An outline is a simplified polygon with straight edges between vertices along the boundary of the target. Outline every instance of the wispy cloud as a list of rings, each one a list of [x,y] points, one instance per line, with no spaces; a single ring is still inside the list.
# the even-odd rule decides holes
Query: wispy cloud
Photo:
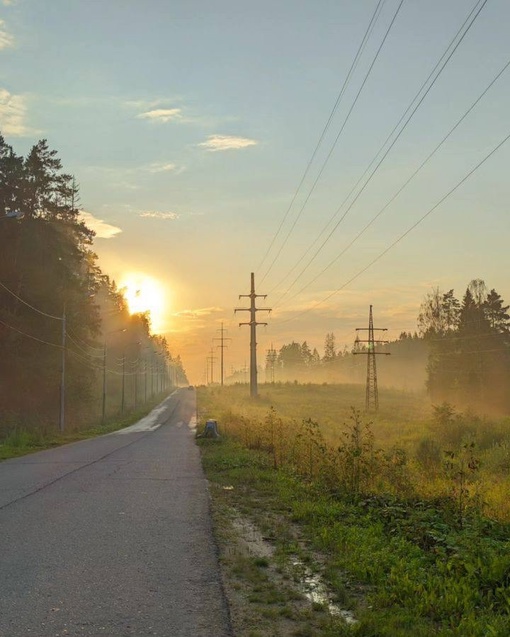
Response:
[[[153,122],[163,123],[167,123],[173,121],[177,121],[182,120],[182,109],[178,108],[160,108],[147,111],[140,113],[137,117],[142,119],[146,119]]]
[[[177,213],[171,212],[147,211],[143,212],[138,215],[143,218],[150,218],[166,220],[177,220],[181,216]]]
[[[172,95],[174,96],[169,96],[150,99],[135,99],[124,101],[123,103],[125,106],[139,110],[150,110],[160,106],[182,102],[183,98],[180,96]]]
[[[208,316],[215,313],[223,312],[223,308],[217,307],[212,306],[212,307],[203,308],[191,310],[183,310],[174,314],[175,317],[195,319],[205,316]]]
[[[34,133],[26,124],[25,121],[27,110],[27,100],[26,96],[20,95],[14,95],[5,89],[0,89],[0,129],[5,136],[25,136]]]
[[[256,145],[259,143],[255,140],[242,137],[219,135],[210,135],[206,141],[197,145],[209,151],[214,152],[230,150],[237,150]]]
[[[96,233],[96,238],[105,239],[110,239],[122,232],[121,228],[117,227],[97,218],[91,213],[85,211],[81,211],[80,216],[87,226]]]
[[[17,1],[18,0],[2,0],[2,4],[6,6],[10,6],[14,5]]]
[[[8,48],[14,46],[14,39],[12,35],[6,30],[4,21],[0,19],[0,50]]]
[[[172,162],[153,162],[146,167],[147,172],[156,173],[170,172],[174,174],[181,174],[185,170],[185,166],[180,166]]]

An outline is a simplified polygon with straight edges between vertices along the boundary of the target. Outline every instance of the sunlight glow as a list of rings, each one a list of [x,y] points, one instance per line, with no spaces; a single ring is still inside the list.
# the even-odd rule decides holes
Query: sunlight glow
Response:
[[[157,333],[163,328],[164,318],[165,302],[163,289],[160,283],[154,279],[143,274],[131,274],[125,276],[120,286],[120,290],[126,300],[130,314],[149,312],[150,316],[152,331]]]

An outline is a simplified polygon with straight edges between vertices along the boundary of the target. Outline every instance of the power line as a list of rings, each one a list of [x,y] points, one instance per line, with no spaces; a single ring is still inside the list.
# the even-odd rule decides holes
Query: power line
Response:
[[[271,242],[257,268],[257,272],[261,268],[272,248],[293,206],[299,192],[309,172],[314,160],[334,117],[351,77],[355,70],[369,38],[381,9],[381,6],[386,0],[379,0],[352,63],[326,123],[309,161],[287,209]]]
[[[422,169],[439,149],[453,133],[475,107],[504,72],[510,65],[510,59],[482,93],[456,123],[433,150],[399,189],[381,209],[347,245],[344,249],[331,260],[317,275],[298,291],[287,300],[287,302],[294,298],[316,281],[333,265],[341,258],[376,221]],[[284,294],[280,298],[277,302],[276,305],[281,301],[311,263],[312,258]],[[332,233],[326,238],[329,239]],[[325,241],[321,247],[321,249],[324,245]],[[313,258],[318,254],[316,253]],[[336,226],[333,231],[336,230]]]
[[[10,329],[26,337],[41,343],[55,347],[62,350],[62,346],[60,345],[43,340],[31,335],[26,333],[19,329],[8,324],[1,320],[0,319],[0,324],[1,324]]]
[[[400,0],[399,5],[381,42],[360,87],[337,135],[324,162],[305,200],[283,242],[262,278],[262,283],[271,270],[286,244],[311,196],[317,184],[320,179],[338,141],[344,129],[355,106],[376,62],[381,51],[391,30],[404,1]]]
[[[475,14],[476,7],[481,0],[477,0],[476,4],[453,38],[433,69],[416,94],[366,169],[314,241],[287,274],[271,291],[277,287],[292,273],[322,236],[346,203],[375,162],[386,145],[405,118],[409,114],[405,122],[343,214],[288,288],[279,298],[276,305],[284,298],[309,267],[341,224],[366,188],[404,131],[418,109],[474,23],[487,1],[483,0]],[[400,193],[428,161],[436,151],[467,115],[499,76],[499,74],[445,138],[404,185],[371,222],[347,247],[343,252],[339,255],[306,286],[307,287],[326,271],[364,232]],[[434,77],[416,105],[415,103],[421,93],[430,81]],[[447,54],[457,38],[459,38],[452,50]],[[507,68],[505,67],[500,74]]]
[[[84,346],[92,350],[94,350],[98,351],[102,353],[103,351],[103,346],[98,347],[91,345],[85,341],[85,340],[78,337],[74,331],[67,329],[66,331],[69,337],[73,337],[76,341],[78,341],[82,344],[82,348]]]
[[[121,377],[123,374],[122,372],[116,371],[107,367],[103,369],[103,366],[97,365],[92,362],[93,361],[88,360],[80,354],[69,348],[66,348],[66,352],[71,354],[74,356],[87,366],[95,370],[101,371],[101,372],[105,371],[109,374]],[[124,376],[135,376],[137,372],[125,372]],[[143,375],[146,373],[142,370],[138,375]]]
[[[102,358],[103,355],[102,351],[102,347],[101,349],[101,353],[94,354],[89,352],[78,343],[75,339],[71,337],[68,331],[66,331],[67,338],[80,350],[92,358]],[[99,348],[94,348],[92,349],[97,349],[99,352]]]
[[[63,317],[51,315],[40,310],[24,300],[6,286],[0,281],[0,286],[4,289],[19,301],[33,310],[42,315],[56,320],[63,321]]]
[[[473,168],[451,189],[431,208],[409,228],[402,234],[366,266],[337,289],[309,308],[287,319],[275,322],[280,324],[290,322],[314,309],[329,299],[358,278],[384,256],[413,230],[419,225],[435,210],[454,192],[493,155],[510,139],[510,133],[500,142]]]

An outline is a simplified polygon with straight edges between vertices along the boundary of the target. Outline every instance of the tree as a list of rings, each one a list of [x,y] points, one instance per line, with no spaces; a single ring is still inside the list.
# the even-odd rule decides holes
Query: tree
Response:
[[[306,341],[304,341],[301,346],[301,357],[303,362],[305,366],[309,367],[311,363],[312,359],[312,352]]]
[[[320,365],[320,355],[317,349],[315,347],[312,352],[310,363],[311,367],[316,368]]]
[[[502,297],[497,293],[495,289],[491,289],[484,303],[484,310],[486,318],[488,321],[491,329],[497,333],[502,334],[510,334],[510,316],[508,313],[510,306],[508,305],[504,306]]]
[[[443,336],[456,329],[459,320],[460,306],[459,301],[455,298],[453,288],[446,293],[442,293],[438,287],[437,287],[425,296],[420,309],[420,313],[418,317],[418,324],[419,332],[422,336],[429,337]]]
[[[63,172],[61,160],[44,139],[34,145],[26,158],[18,157],[0,134],[0,215],[19,211],[24,215],[0,224],[0,266],[1,276],[0,300],[0,424],[6,420],[5,414],[24,423],[36,422],[40,425],[58,422],[62,362],[63,320],[65,314],[66,410],[75,425],[90,420],[97,414],[98,392],[102,391],[106,334],[117,333],[109,341],[108,362],[116,366],[115,357],[125,359],[124,351],[135,344],[139,355],[127,357],[136,369],[130,372],[135,385],[139,374],[138,363],[142,350],[147,350],[147,360],[153,352],[160,354],[162,361],[170,362],[171,358],[166,341],[150,335],[150,319],[148,315],[130,315],[125,301],[109,278],[102,273],[96,262],[97,258],[91,248],[94,233],[80,218],[78,188],[72,176]],[[119,385],[125,374],[112,369],[111,386]],[[178,359],[174,361],[178,377],[186,381],[182,364]]]
[[[0,216],[12,212],[21,212],[21,192],[23,172],[23,158],[15,154],[11,146],[6,143],[4,138],[0,134]]]
[[[279,351],[278,357],[278,361],[284,372],[302,370],[304,366],[304,362],[301,347],[299,343],[293,341],[292,343],[282,346]]]
[[[434,400],[466,404],[475,409],[500,410],[510,403],[506,389],[510,376],[510,318],[508,310],[499,294],[493,288],[488,293],[486,283],[480,279],[474,279],[469,283],[460,304],[453,295],[453,290],[442,295],[437,288],[425,298],[418,320],[420,330],[429,344],[429,351],[427,387]]]
[[[325,338],[323,362],[326,363],[330,363],[334,361],[336,357],[336,348],[335,337],[334,333],[327,333]]]

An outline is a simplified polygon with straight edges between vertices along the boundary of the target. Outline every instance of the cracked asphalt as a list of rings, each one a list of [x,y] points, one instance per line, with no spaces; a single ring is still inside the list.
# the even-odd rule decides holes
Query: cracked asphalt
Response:
[[[207,484],[201,467],[199,453],[188,423],[194,411],[195,392],[183,389],[168,397],[155,413],[150,426],[96,438],[0,463],[0,637],[98,636],[225,637],[232,635],[226,603],[221,583],[217,553],[212,533]]]

